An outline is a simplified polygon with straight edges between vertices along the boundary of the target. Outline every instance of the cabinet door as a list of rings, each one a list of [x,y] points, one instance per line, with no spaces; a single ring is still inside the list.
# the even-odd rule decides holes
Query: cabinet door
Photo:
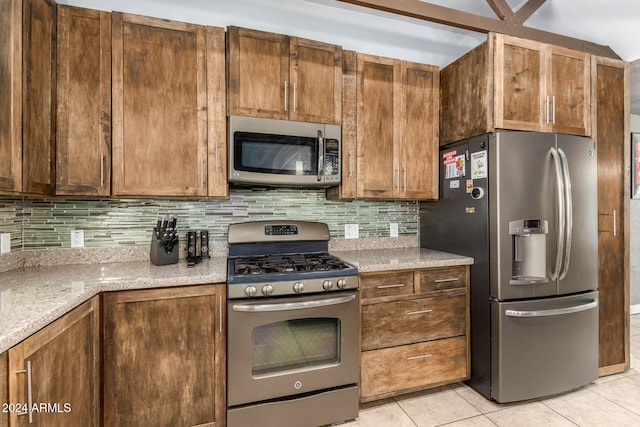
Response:
[[[555,46],[547,46],[547,93],[551,98],[550,126],[548,130],[552,132],[587,136],[591,135],[590,118],[590,76],[591,70],[589,54]]]
[[[206,34],[205,27],[177,22],[120,13],[112,13],[112,37],[113,191],[113,195],[207,196],[207,121]]]
[[[44,404],[49,405],[47,411],[34,411],[29,415],[19,416],[14,411],[10,415],[11,426],[26,426],[30,424],[29,417],[33,417],[33,423],[37,425],[58,426],[100,426],[100,358],[99,297],[95,297],[9,350],[8,355],[10,377],[9,386],[9,403],[29,403],[29,393],[31,397],[31,403],[39,408]]]
[[[208,157],[208,196],[228,198],[227,153],[226,92],[225,39],[225,28],[207,27],[207,93]]]
[[[545,77],[544,45],[533,41],[497,34],[495,40],[494,68],[495,90],[494,112],[495,116],[495,128],[502,129],[537,131],[541,130],[545,124],[545,99],[546,94]]]
[[[399,144],[400,132],[400,103],[401,75],[400,60],[367,55],[357,54],[357,167],[357,198],[393,198],[400,186]]]
[[[54,180],[55,90],[55,69],[56,57],[55,44],[56,34],[56,3],[52,0],[23,0],[23,64],[24,68],[23,89],[23,192],[48,195],[53,194]]]
[[[57,86],[56,195],[110,195],[111,147],[111,16],[108,12],[65,6],[58,6],[58,26],[57,51],[58,57]]]
[[[438,174],[439,90],[439,69],[435,66],[412,63],[402,61],[402,70],[401,139],[402,148],[401,161],[402,168],[400,197],[413,200],[438,199]]]
[[[622,61],[592,57],[593,79],[593,133],[598,145],[598,202],[599,316],[599,360],[601,376],[629,369],[629,269],[629,210],[630,188],[628,167],[630,163],[628,146],[630,133],[629,126],[629,64]]]
[[[0,142],[0,192],[20,192],[22,188],[22,60],[22,13],[21,0],[0,0],[0,89]]]
[[[214,422],[224,426],[226,413],[225,390],[224,330],[221,321],[224,317],[224,285],[201,286],[105,293],[104,298],[105,376],[104,423],[110,426],[190,426]]]
[[[341,124],[342,79],[342,47],[293,37],[290,40],[290,78],[292,86],[289,102],[292,107],[289,116],[290,120],[337,124]]]
[[[3,352],[5,353],[0,354],[0,403],[14,403],[9,400],[8,395],[8,371],[8,357],[7,352]],[[5,411],[0,411],[0,427],[8,427],[9,419],[9,413]]]
[[[288,119],[290,104],[288,100],[292,85],[289,79],[289,44],[288,37],[283,35],[229,26],[227,31],[228,43],[228,114],[279,119]]]

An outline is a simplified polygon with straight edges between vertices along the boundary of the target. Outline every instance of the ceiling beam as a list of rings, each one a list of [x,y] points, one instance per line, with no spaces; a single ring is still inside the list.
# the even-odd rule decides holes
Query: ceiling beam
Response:
[[[337,0],[342,2],[361,6],[400,15],[481,33],[495,32],[566,47],[590,53],[600,56],[617,59],[621,59],[610,47],[553,33],[522,26],[511,26],[503,21],[453,9],[417,0]]]
[[[521,24],[523,23],[544,4],[546,0],[530,0],[520,8],[514,15],[514,22]]]
[[[506,0],[486,0],[489,5],[496,14],[500,20],[504,21],[510,18],[514,15],[513,11],[509,5],[507,4]]]

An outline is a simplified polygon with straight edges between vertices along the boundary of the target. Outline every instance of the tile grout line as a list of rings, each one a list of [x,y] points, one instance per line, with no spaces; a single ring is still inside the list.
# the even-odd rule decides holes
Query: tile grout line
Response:
[[[579,427],[581,426],[566,416],[560,413],[553,408],[544,403],[544,401],[543,400],[539,400],[537,401],[553,412],[565,419],[572,424],[577,426]]]

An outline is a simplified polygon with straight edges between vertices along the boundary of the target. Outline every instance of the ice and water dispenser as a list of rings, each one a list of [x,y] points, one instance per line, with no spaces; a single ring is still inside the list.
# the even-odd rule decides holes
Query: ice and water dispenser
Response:
[[[512,238],[512,276],[510,282],[513,285],[523,285],[547,282],[546,271],[547,247],[546,242],[548,230],[548,223],[546,220],[534,219],[509,221],[509,232]]]

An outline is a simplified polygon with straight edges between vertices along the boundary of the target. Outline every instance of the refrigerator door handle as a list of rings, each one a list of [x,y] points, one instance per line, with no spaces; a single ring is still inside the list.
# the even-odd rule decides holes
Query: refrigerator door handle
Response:
[[[556,148],[551,148],[550,152],[554,162],[556,175],[556,180],[558,200],[558,226],[557,237],[556,260],[554,270],[551,276],[551,280],[557,280],[560,274],[563,263],[563,259],[565,242],[566,227],[565,222],[565,204],[564,200],[565,196],[564,182],[561,162],[559,154]]]
[[[505,310],[505,315],[509,317],[527,317],[525,318],[540,317],[553,316],[569,314],[575,313],[592,309],[598,306],[598,300],[593,300],[588,303],[575,306],[557,309],[545,310],[526,311],[516,310]]]
[[[559,148],[558,151],[561,161],[563,170],[565,201],[566,227],[563,267],[559,277],[560,280],[564,279],[568,272],[570,259],[572,238],[572,231],[573,225],[572,216],[572,187],[567,156],[563,150]]]

